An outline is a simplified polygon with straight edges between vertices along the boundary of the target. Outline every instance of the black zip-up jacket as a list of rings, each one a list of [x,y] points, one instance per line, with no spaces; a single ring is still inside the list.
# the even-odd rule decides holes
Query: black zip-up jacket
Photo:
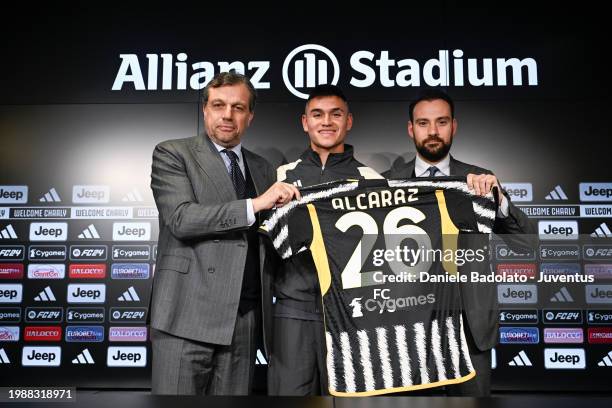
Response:
[[[273,283],[274,295],[276,299],[275,316],[311,320],[322,320],[322,310],[320,290],[316,269],[309,250],[304,250],[281,264]],[[354,158],[352,146],[345,144],[345,151],[341,153],[333,153],[328,156],[325,166],[322,165],[319,155],[311,149],[304,151],[299,159],[294,162],[281,166],[277,170],[277,180],[293,184],[299,188],[341,179],[383,178],[379,174]]]

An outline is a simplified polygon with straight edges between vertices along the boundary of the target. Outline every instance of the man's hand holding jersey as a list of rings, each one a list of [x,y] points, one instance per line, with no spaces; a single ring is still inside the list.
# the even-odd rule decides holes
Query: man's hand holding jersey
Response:
[[[256,213],[262,210],[268,210],[277,207],[281,207],[289,202],[293,199],[300,199],[301,197],[299,190],[294,185],[282,182],[276,182],[265,192],[261,195],[253,199],[253,211]]]

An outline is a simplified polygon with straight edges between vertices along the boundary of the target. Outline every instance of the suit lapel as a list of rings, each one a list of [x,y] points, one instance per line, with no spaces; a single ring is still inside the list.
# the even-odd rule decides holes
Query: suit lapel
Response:
[[[231,179],[227,171],[225,164],[213,145],[206,140],[207,135],[197,136],[195,142],[192,146],[195,159],[199,166],[208,176],[217,190],[219,194],[220,199],[224,201],[229,201],[236,200],[237,198]]]
[[[466,176],[468,172],[468,171],[467,167],[466,169],[463,163],[455,159],[454,159],[451,154],[450,160],[449,167],[450,176]]]
[[[242,146],[242,153],[247,165],[258,196],[265,192],[267,188],[267,184],[264,178],[264,173],[263,164],[259,158],[249,151]]]

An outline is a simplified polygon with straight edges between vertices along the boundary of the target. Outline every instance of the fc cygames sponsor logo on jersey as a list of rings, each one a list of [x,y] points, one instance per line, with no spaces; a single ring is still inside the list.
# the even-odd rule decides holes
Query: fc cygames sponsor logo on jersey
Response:
[[[498,302],[502,304],[519,304],[517,303],[533,304],[537,303],[537,288],[535,284],[519,285],[503,285],[501,284],[497,286],[498,298]]]
[[[23,292],[23,288],[22,284],[0,284],[0,303],[21,303],[22,299]]]
[[[112,266],[111,279],[148,279],[150,275],[150,268],[149,264],[139,263],[113,263]]]
[[[580,201],[591,202],[599,201],[600,202],[607,202],[612,201],[612,183],[579,183]]]
[[[531,183],[504,183],[503,188],[508,194],[513,202],[529,202],[533,200],[533,188]]]
[[[74,185],[73,190],[72,199],[73,203],[84,203],[88,204],[95,203],[108,203],[110,200],[110,187],[101,185]]]
[[[113,223],[113,241],[149,241],[151,236],[151,223]]]
[[[28,201],[28,186],[22,185],[0,185],[0,204],[26,204]]]
[[[539,250],[540,259],[545,260],[579,260],[581,251],[578,245],[540,245]]]
[[[538,318],[538,310],[534,309],[504,309],[500,310],[499,319],[499,324],[537,324],[539,319]]]
[[[104,339],[104,326],[67,326],[65,332],[65,338],[66,342],[102,342]]]
[[[107,366],[112,367],[145,367],[147,359],[147,351],[146,347],[109,347],[107,353]]]
[[[0,246],[0,261],[20,261],[24,260],[25,252],[25,247],[21,245],[13,245],[9,246]]]
[[[83,307],[81,308],[75,307],[73,308],[68,308],[66,314],[66,322],[71,323],[103,323],[105,316],[105,309],[102,307]]]
[[[57,326],[26,326],[24,329],[24,340],[29,342],[34,341],[51,341],[56,342],[61,341],[62,333],[61,327]]]
[[[28,279],[61,279],[65,278],[65,264],[28,264]]]
[[[69,277],[72,279],[104,279],[106,276],[106,264],[100,263],[102,264],[71,264],[69,267]]]
[[[499,329],[500,341],[501,344],[535,344],[539,343],[539,331],[537,327],[502,327]]]
[[[0,263],[0,280],[5,279],[22,279],[24,275],[24,265],[16,263]]]
[[[109,312],[109,318],[110,322],[115,323],[138,323],[145,322],[148,309],[146,308],[124,308],[111,308]]]
[[[63,316],[63,307],[28,307],[25,311],[25,321],[29,323],[61,323]]]
[[[67,256],[67,250],[66,246],[54,245],[47,246],[41,245],[33,245],[29,247],[28,256],[29,261],[64,261]]]
[[[544,324],[582,324],[583,319],[582,316],[582,310],[578,309],[546,309],[542,311],[543,321]]]
[[[112,245],[112,260],[117,261],[146,261],[150,259],[151,253],[150,247],[147,245]]]
[[[61,360],[61,347],[51,347],[29,346],[24,346],[22,353],[22,366],[60,366]]]
[[[103,245],[71,245],[70,248],[70,260],[75,261],[105,261],[107,258],[107,246]]]
[[[68,234],[68,223],[30,223],[30,232],[29,237],[30,241],[66,241]]]
[[[105,303],[106,284],[68,284],[67,299],[67,303]]]
[[[586,365],[585,353],[584,349],[553,348],[548,348],[544,350],[545,369],[584,369]]]
[[[109,327],[109,341],[122,342],[145,342],[147,339],[147,327]]]
[[[579,230],[577,221],[538,221],[539,238],[542,240],[574,240],[578,239]]]

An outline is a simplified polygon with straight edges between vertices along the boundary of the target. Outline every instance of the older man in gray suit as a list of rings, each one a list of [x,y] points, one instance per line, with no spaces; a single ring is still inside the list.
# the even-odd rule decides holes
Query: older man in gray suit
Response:
[[[162,142],[154,149],[151,185],[159,213],[160,234],[151,302],[152,352],[152,393],[159,394],[223,395],[244,395],[250,392],[255,362],[255,342],[263,308],[264,328],[267,322],[266,315],[271,306],[266,251],[256,232],[257,215],[260,211],[283,205],[300,194],[294,186],[275,182],[275,172],[265,159],[241,147],[241,137],[253,118],[256,92],[246,76],[231,72],[218,74],[204,89],[203,107],[206,135]]]

